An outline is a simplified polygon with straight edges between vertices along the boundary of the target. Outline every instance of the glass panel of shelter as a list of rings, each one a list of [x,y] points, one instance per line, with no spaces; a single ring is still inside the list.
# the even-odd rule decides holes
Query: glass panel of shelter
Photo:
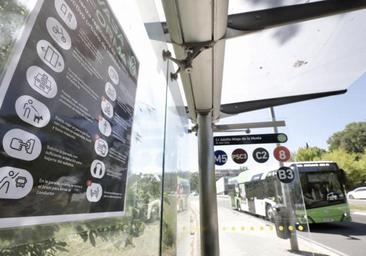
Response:
[[[112,9],[117,11],[116,18],[133,44],[133,50],[141,61],[134,115],[134,121],[131,141],[125,211],[120,217],[106,217],[93,220],[66,222],[60,218],[61,222],[35,225],[20,217],[18,223],[24,227],[0,228],[0,255],[120,255],[126,253],[130,255],[160,255],[160,219],[162,197],[163,153],[166,106],[166,67],[151,50],[149,39],[141,40],[145,33],[142,22],[136,19],[140,15],[139,10],[133,2],[123,2],[111,1]],[[31,3],[41,5],[44,1],[6,1],[0,3],[0,22],[6,25],[2,31],[0,43],[6,43],[6,46],[1,45],[1,64],[0,75],[10,66],[6,64],[10,57],[19,35],[13,31],[8,35],[7,30],[13,29],[24,32],[23,27],[27,20],[26,16],[32,12]],[[61,4],[62,10],[67,8],[66,4]],[[8,38],[10,34],[15,37]],[[102,0],[99,4],[105,4]],[[4,55],[4,49],[8,50]],[[57,0],[51,2],[62,2]],[[171,105],[175,105],[174,100]],[[2,119],[7,117],[2,115]]]

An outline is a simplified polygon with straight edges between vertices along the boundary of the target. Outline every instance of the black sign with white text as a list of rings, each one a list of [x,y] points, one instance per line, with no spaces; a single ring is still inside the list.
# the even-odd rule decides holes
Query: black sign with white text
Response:
[[[224,136],[215,136],[214,139],[214,145],[216,146],[231,145],[252,144],[260,144],[281,143],[285,143],[287,140],[287,135],[282,133],[277,133],[273,134],[266,134],[246,135]]]
[[[294,180],[295,176],[293,169],[292,169],[288,167],[281,167],[277,172],[277,176],[279,180],[283,183],[290,183]]]
[[[235,163],[240,164],[241,164],[245,163],[248,159],[248,154],[244,149],[238,148],[239,149],[235,149],[232,153],[232,159]]]
[[[266,149],[262,148],[256,148],[253,152],[253,158],[255,161],[259,163],[263,163],[267,162],[270,156],[268,151]]]

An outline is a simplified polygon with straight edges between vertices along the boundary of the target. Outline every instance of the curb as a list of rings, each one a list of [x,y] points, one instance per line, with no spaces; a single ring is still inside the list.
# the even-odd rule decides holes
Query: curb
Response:
[[[306,242],[310,243],[312,246],[321,248],[322,250],[326,250],[338,256],[349,256],[349,255],[334,249],[329,247],[325,245],[315,241],[309,238],[304,237],[300,235],[298,235],[298,237]]]

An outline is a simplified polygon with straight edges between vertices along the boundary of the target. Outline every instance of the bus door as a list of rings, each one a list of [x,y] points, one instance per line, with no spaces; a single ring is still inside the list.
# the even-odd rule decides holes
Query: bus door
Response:
[[[239,184],[239,186],[240,196],[239,194],[241,206],[241,210],[246,211],[248,211],[248,204],[246,195],[245,184],[243,184],[245,183]]]
[[[256,213],[255,202],[255,185],[252,183],[247,183],[246,186],[246,195],[248,203],[248,211],[252,213]]]

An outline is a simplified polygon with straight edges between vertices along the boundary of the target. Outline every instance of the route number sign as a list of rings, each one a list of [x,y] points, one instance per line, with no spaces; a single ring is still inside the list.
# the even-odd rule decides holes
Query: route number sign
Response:
[[[244,149],[238,148],[239,149],[235,149],[232,154],[232,159],[235,163],[239,164],[243,164],[244,163],[248,160],[248,155],[246,151]]]
[[[224,151],[220,150],[218,150],[214,152],[215,156],[215,164],[220,166],[224,165],[227,161],[227,155]]]
[[[285,162],[289,160],[291,156],[290,152],[286,147],[282,146],[279,146],[274,149],[273,154],[276,160],[277,160],[281,162]]]
[[[266,163],[264,162],[268,161],[269,157],[269,153],[266,149],[262,148],[256,148],[253,152],[253,157],[256,162],[261,163]]]
[[[293,169],[292,169],[288,167],[281,167],[277,172],[277,176],[279,180],[283,183],[290,183],[294,180],[295,176]]]

